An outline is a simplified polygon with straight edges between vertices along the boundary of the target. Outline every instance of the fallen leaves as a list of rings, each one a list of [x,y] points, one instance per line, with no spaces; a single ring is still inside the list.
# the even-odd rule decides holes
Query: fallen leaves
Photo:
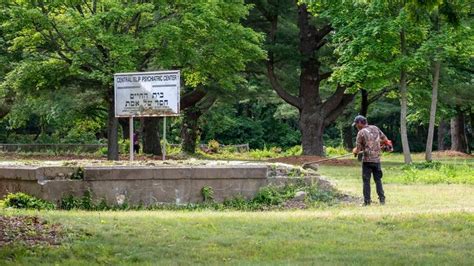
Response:
[[[51,224],[44,220],[35,216],[0,216],[0,247],[7,245],[20,243],[28,246],[45,245],[59,245],[62,238],[62,232],[60,224]]]

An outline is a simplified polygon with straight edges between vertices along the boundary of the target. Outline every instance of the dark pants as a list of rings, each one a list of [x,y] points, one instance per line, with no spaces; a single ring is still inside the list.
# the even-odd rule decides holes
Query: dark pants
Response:
[[[372,173],[373,175],[376,186],[376,189],[380,202],[383,203],[385,202],[385,197],[381,179],[383,175],[381,168],[381,164],[372,162],[363,162],[362,167],[363,189],[364,199],[364,203],[370,204],[371,200],[371,194],[370,181]]]
[[[140,145],[139,144],[135,144],[133,145],[134,151],[134,152],[138,154],[140,150]]]

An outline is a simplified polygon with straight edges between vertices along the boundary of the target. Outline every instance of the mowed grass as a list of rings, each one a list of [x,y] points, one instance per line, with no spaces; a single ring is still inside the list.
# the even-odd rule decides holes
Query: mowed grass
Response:
[[[164,211],[96,212],[74,211],[36,211],[0,210],[1,215],[38,215],[50,221],[63,224],[69,238],[60,247],[45,247],[27,248],[21,245],[0,248],[0,264],[22,265],[53,264],[65,265],[122,264],[152,265],[159,264],[261,264],[271,265],[294,264],[356,264],[383,265],[432,264],[473,265],[474,258],[474,184],[401,184],[395,179],[385,185],[388,205],[380,206],[360,207],[354,204],[333,206],[301,211],[262,212]],[[361,196],[360,166],[341,167],[321,166],[321,172],[335,182],[338,188],[353,195]],[[388,180],[400,170],[395,159],[392,170],[384,170]]]
[[[472,264],[474,247],[473,238],[474,217],[472,213],[462,212],[456,213],[442,212],[419,215],[415,214],[380,215],[374,210],[368,210],[369,215],[355,212],[350,215],[339,215],[335,212],[300,211],[295,212],[247,213],[236,212],[226,213],[204,212],[197,213],[167,212],[111,212],[103,213],[91,212],[48,212],[40,215],[54,222],[60,222],[72,231],[78,232],[79,236],[60,247],[27,249],[19,247],[1,249],[0,254],[6,264],[22,264],[26,265],[59,263],[64,265],[79,264],[192,264],[196,263],[209,264],[231,263],[244,264],[328,263],[333,264]]]

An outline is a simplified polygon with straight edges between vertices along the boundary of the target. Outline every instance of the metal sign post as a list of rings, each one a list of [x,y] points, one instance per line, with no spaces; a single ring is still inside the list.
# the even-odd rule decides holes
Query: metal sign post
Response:
[[[166,116],[164,116],[163,123],[163,141],[162,156],[162,160],[165,161],[166,159]]]
[[[130,116],[129,119],[129,136],[130,144],[129,142],[130,157],[130,161],[133,161],[134,159],[134,129],[133,120],[133,116]]]

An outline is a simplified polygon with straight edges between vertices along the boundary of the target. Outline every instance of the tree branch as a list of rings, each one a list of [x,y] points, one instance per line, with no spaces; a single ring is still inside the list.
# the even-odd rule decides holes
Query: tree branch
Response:
[[[318,78],[320,79],[318,80],[323,80],[327,79],[331,76],[333,72],[331,70],[330,72],[322,73],[320,73]]]
[[[327,24],[317,31],[316,37],[318,42],[319,42],[334,29],[333,28],[330,24]]]
[[[192,91],[188,93],[187,93],[181,97],[180,104],[180,110],[183,110],[192,106],[193,106],[205,97],[207,93],[208,92],[201,87],[198,87]]]
[[[269,79],[270,83],[272,87],[276,92],[283,100],[291,105],[296,107],[301,110],[301,102],[300,98],[293,95],[292,95],[285,90],[278,81],[276,76],[274,72],[273,65],[269,60],[267,63],[267,75]]]
[[[384,88],[380,91],[368,99],[368,103],[369,105],[373,103],[385,95],[389,92],[397,88],[396,86],[389,86],[391,87],[386,87]]]
[[[341,99],[341,100],[337,106],[331,112],[326,114],[324,121],[325,126],[327,126],[336,120],[342,113],[347,105],[352,102],[355,97],[355,94],[344,94]]]
[[[322,107],[323,113],[330,113],[337,108],[340,103],[341,102],[344,95],[344,93],[347,87],[342,85],[338,84],[335,92],[323,103]]]

